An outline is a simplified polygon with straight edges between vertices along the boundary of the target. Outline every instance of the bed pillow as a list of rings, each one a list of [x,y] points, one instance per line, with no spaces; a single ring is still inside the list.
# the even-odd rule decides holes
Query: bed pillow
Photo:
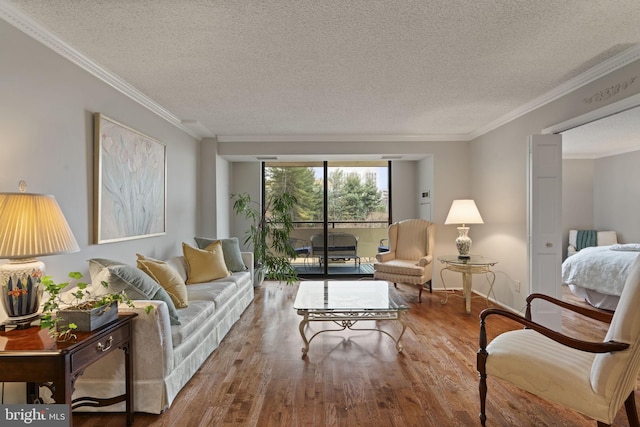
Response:
[[[124,264],[110,265],[105,264],[102,259],[89,259],[91,276],[94,284],[106,282],[108,286],[104,292],[110,292],[115,293],[124,291],[129,298],[133,300],[153,300],[164,301],[168,308],[171,325],[180,325],[178,313],[174,304],[167,292],[147,274],[135,267]]]
[[[232,274],[228,270],[225,263],[220,241],[215,241],[204,249],[195,248],[185,243],[182,244],[184,257],[187,265],[187,279],[186,284],[191,284],[209,282],[218,279],[227,277]]]
[[[222,245],[222,250],[225,263],[228,270],[234,272],[246,271],[247,267],[244,263],[241,253],[238,238],[234,237],[223,239],[218,239],[195,237],[194,239],[196,242],[199,249],[204,249],[215,241],[220,241]]]
[[[640,244],[638,243],[630,243],[626,244],[615,244],[610,246],[610,250],[621,251],[631,251],[636,252],[640,251]]]
[[[184,308],[188,306],[188,298],[186,284],[176,269],[172,267],[169,263],[151,258],[148,258],[137,253],[137,267],[150,276],[155,281],[168,293],[176,308]]]

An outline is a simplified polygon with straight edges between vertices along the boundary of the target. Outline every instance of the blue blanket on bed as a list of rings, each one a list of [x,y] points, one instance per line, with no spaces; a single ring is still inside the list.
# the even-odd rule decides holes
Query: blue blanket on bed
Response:
[[[597,246],[597,230],[578,230],[576,238],[576,250],[580,250],[584,248],[589,247]]]

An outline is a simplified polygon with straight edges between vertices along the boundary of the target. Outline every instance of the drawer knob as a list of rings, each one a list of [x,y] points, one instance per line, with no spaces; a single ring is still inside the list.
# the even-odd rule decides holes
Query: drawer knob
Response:
[[[110,349],[112,345],[113,339],[113,338],[111,335],[107,340],[105,345],[101,343],[98,343],[97,346],[97,350],[101,352],[104,352]]]

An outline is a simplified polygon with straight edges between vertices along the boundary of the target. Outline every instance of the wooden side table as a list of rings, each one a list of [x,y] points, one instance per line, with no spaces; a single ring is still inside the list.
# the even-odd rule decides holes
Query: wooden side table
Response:
[[[472,255],[468,258],[462,259],[455,255],[445,255],[437,258],[446,266],[440,272],[440,276],[446,292],[446,284],[442,273],[446,270],[462,273],[463,283],[463,293],[465,300],[465,307],[468,315],[471,311],[471,307],[472,274],[485,274],[490,284],[489,290],[487,294],[487,300],[492,291],[495,280],[495,274],[490,268],[499,262],[492,258],[476,255]],[[448,294],[442,302],[443,304],[447,302]]]
[[[126,406],[126,421],[128,426],[133,423],[133,390],[132,319],[138,314],[128,313],[119,315],[118,319],[91,332],[76,332],[77,338],[74,342],[57,342],[48,335],[48,331],[35,326],[27,329],[0,332],[0,381],[9,382],[27,382],[27,404],[34,397],[38,398],[38,386],[44,383],[52,392],[52,397],[56,403],[67,403],[71,410],[83,406],[107,406],[124,401]],[[88,366],[117,349],[122,349],[125,354],[125,395],[105,399],[86,397],[71,400],[75,382]],[[69,424],[72,426],[72,417]]]

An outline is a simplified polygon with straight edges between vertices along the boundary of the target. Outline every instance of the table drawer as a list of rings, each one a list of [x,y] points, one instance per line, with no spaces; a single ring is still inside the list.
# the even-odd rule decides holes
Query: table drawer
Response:
[[[71,355],[71,372],[74,372],[85,367],[104,355],[119,348],[117,347],[130,338],[129,322],[108,333],[90,340],[88,344]]]

